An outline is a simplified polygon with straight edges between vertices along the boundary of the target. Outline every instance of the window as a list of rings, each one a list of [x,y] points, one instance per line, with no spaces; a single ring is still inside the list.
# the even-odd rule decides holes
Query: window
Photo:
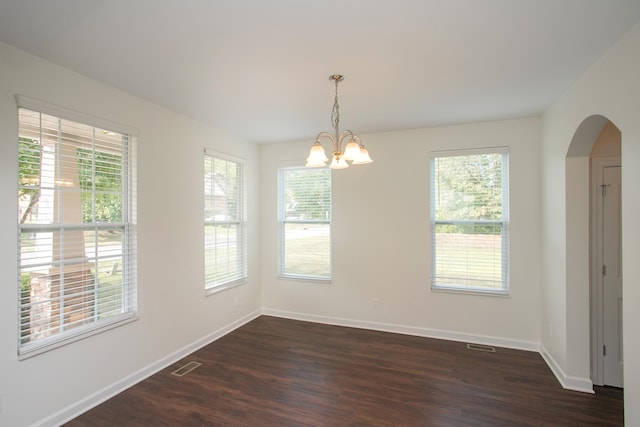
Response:
[[[281,168],[279,172],[279,217],[280,239],[280,276],[289,277],[323,280],[329,280],[331,276],[331,174],[329,168],[313,169],[301,167]]]
[[[204,243],[205,265],[205,289],[209,292],[221,290],[245,282],[247,274],[245,171],[245,165],[243,161],[205,150],[204,161]]]
[[[86,117],[19,96],[18,101],[19,136],[18,141],[18,212],[19,296],[20,316],[18,353],[25,358],[88,335],[100,329],[117,325],[135,318],[136,302],[136,242],[133,143],[130,135],[109,127],[95,127],[90,117],[83,123],[61,117]],[[47,109],[54,110],[56,115],[46,114]]]
[[[504,148],[432,153],[431,162],[432,289],[441,289],[502,294],[508,294],[508,264],[508,150]]]

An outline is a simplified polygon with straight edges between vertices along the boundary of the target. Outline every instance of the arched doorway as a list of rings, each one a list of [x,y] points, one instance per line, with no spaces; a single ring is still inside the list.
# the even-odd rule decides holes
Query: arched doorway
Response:
[[[622,304],[620,206],[621,197],[620,174],[621,157],[620,148],[621,137],[619,129],[604,116],[594,115],[585,119],[577,129],[567,152],[566,198],[567,208],[567,295],[572,297],[567,298],[567,330],[568,340],[573,331],[585,330],[579,327],[584,321],[589,323],[589,335],[582,340],[578,337],[568,346],[577,352],[581,348],[589,352],[591,379],[594,384],[622,387]]]

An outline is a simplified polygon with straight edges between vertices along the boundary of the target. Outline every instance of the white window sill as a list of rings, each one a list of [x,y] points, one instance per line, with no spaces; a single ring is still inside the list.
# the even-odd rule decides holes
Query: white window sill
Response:
[[[333,284],[332,279],[328,278],[316,278],[308,276],[283,275],[278,275],[278,280],[305,282],[315,284]]]
[[[431,291],[439,293],[465,294],[470,295],[474,295],[507,298],[511,296],[508,290],[494,290],[472,289],[463,288],[447,287],[441,287],[431,286]]]
[[[89,329],[83,328],[78,328],[77,332],[62,336],[56,335],[22,346],[18,350],[18,360],[24,360],[32,357],[69,344],[129,323],[138,320],[137,315],[133,312],[124,314],[119,318],[101,322],[100,326],[93,325]]]
[[[247,279],[243,279],[222,285],[221,285],[205,288],[205,297],[213,295],[235,287],[243,285],[247,283]]]

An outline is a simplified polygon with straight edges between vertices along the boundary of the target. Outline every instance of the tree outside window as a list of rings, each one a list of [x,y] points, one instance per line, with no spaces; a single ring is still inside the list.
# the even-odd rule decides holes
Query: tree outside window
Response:
[[[441,153],[433,153],[431,167],[432,288],[453,290],[496,293],[508,293],[508,153],[505,148]]]

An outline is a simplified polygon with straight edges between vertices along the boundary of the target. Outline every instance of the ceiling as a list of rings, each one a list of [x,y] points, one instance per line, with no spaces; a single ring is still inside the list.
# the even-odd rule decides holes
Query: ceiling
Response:
[[[268,0],[0,0],[0,40],[102,82],[207,123],[252,142],[264,143],[313,138],[320,130],[331,130],[330,114],[335,91],[328,75],[339,73],[346,77],[340,85],[341,126],[360,134],[450,124],[538,115],[559,97],[575,80],[640,19],[640,1],[634,0]]]

